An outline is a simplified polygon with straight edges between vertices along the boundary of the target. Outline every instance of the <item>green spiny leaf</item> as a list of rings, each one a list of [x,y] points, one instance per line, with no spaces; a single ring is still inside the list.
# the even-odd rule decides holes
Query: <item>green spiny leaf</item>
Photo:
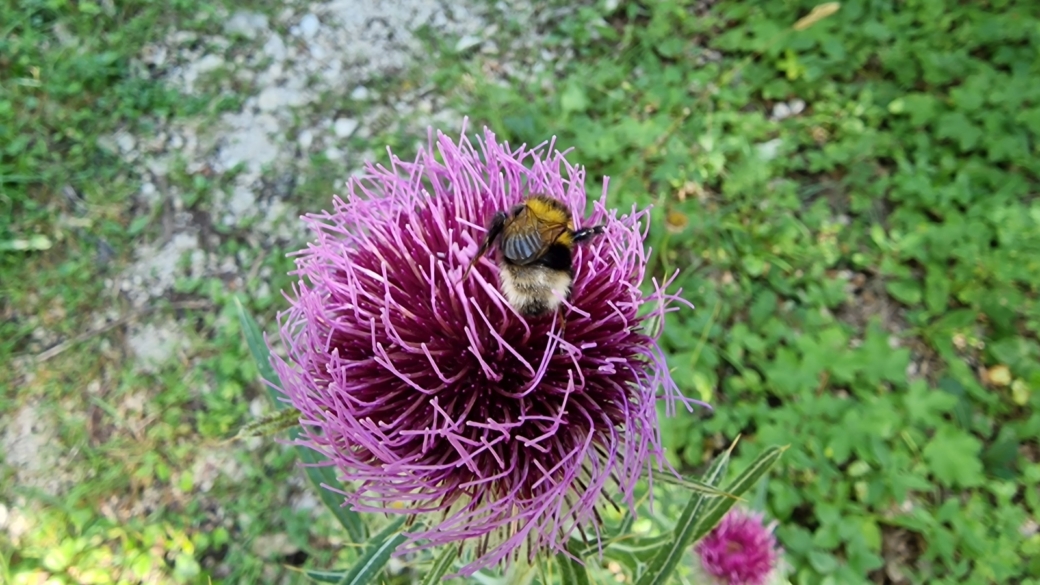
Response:
[[[343,485],[337,480],[334,469],[322,455],[305,446],[297,445],[297,452],[298,456],[305,466],[305,470],[308,477],[317,490],[319,496],[323,502],[333,513],[342,526],[346,529],[352,541],[356,543],[365,542],[367,537],[367,528],[358,513],[345,507],[342,496],[338,493],[322,486],[328,486],[336,489],[343,490]]]
[[[723,497],[737,499],[734,495],[721,490],[714,486],[699,480],[687,478],[681,476],[677,477],[675,475],[667,473],[658,473],[653,475],[653,479],[665,484],[681,487],[690,491],[716,497]]]
[[[261,378],[267,382],[268,390],[279,407],[284,406],[284,402],[278,399],[279,397],[268,384],[277,384],[279,379],[270,362],[270,352],[259,326],[255,320],[247,311],[240,300],[236,296],[235,301],[237,306],[240,323],[250,351],[257,365]]]
[[[443,547],[442,552],[438,555],[430,569],[424,577],[422,581],[422,585],[434,585],[440,582],[443,577],[451,567],[458,554],[458,548],[454,546],[449,545]]]
[[[293,408],[286,408],[267,415],[243,425],[236,434],[235,439],[240,439],[252,437],[269,437],[299,424],[299,411]]]
[[[697,539],[707,533],[735,503],[735,499],[723,498],[714,498],[698,493],[694,493],[681,515],[673,531],[671,545],[661,549],[651,561],[647,570],[638,580],[637,585],[665,585],[669,578],[687,550]],[[777,460],[784,449],[771,447],[762,454],[728,486],[727,492],[740,496],[757,482]],[[704,479],[707,484],[714,484],[720,479],[730,452],[726,452],[712,463]]]
[[[403,516],[398,518],[369,540],[365,551],[351,569],[339,580],[339,585],[363,585],[374,581],[382,570],[397,547],[405,541],[406,537],[400,530],[407,518]]]
[[[359,514],[343,506],[343,498],[335,490],[345,490],[344,486],[336,478],[334,469],[325,457],[305,445],[296,445],[297,456],[304,464],[304,469],[322,501],[332,512],[354,542],[359,544],[367,539],[367,529]],[[248,345],[260,371],[261,377],[274,384],[278,377],[270,363],[270,353],[259,326],[236,297],[240,322]],[[287,411],[296,411],[290,405],[280,399],[280,391],[267,383],[268,393],[277,408]],[[294,440],[300,435],[300,426],[289,427],[290,438]],[[298,418],[298,412],[294,415]]]
[[[766,450],[729,485],[732,493],[743,494],[756,484],[768,471],[775,464],[786,448],[771,447]],[[734,500],[717,499],[708,503],[704,510],[704,513],[697,518],[690,543],[695,542],[702,538],[718,523],[733,506]]]
[[[575,543],[572,542],[568,549],[571,555],[561,552],[556,555],[556,560],[561,572],[561,585],[588,585],[589,581],[587,569],[583,564],[574,558],[576,556],[575,551],[572,547]]]

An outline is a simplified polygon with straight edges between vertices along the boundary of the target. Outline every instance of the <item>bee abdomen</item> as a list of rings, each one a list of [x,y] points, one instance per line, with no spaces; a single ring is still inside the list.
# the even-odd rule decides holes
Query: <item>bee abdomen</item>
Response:
[[[568,297],[572,280],[568,264],[567,270],[554,269],[539,263],[526,266],[520,266],[505,264],[500,273],[502,291],[508,302],[522,314],[530,316],[536,316],[554,311],[559,307],[561,300]]]

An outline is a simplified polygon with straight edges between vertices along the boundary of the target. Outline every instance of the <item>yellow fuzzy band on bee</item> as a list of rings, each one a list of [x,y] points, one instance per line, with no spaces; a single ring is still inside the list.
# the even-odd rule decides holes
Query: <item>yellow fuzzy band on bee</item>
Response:
[[[568,228],[572,228],[568,211],[563,204],[553,199],[542,196],[536,196],[530,198],[525,201],[525,205],[530,213],[543,222],[564,225],[568,225]]]
[[[568,230],[563,232],[556,240],[556,242],[565,246],[570,247],[573,245],[573,238],[572,231],[568,229]]]

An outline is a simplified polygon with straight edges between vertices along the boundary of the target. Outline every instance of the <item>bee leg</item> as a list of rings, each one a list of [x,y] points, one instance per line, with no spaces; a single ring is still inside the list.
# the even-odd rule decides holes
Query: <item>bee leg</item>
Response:
[[[566,328],[567,321],[565,309],[562,303],[557,310],[558,317],[560,322],[559,335],[562,339],[562,337]]]
[[[475,264],[488,250],[494,242],[500,235],[504,227],[507,216],[505,213],[500,211],[494,215],[488,227],[485,237],[480,246],[477,253],[470,262],[463,277],[463,280],[468,277],[469,272]]]
[[[579,243],[592,237],[603,233],[606,226],[602,225],[582,229],[573,233],[572,239],[574,243]]]

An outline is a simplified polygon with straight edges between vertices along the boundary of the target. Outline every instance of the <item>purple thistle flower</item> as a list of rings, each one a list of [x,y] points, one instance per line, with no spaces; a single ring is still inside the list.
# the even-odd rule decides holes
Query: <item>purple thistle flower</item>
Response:
[[[763,585],[776,566],[779,555],[776,539],[772,531],[772,526],[764,526],[762,514],[746,512],[738,508],[733,508],[716,527],[695,546],[695,551],[700,558],[703,569],[719,583],[723,585]]]
[[[475,145],[463,136],[457,144],[438,132],[410,164],[391,155],[390,168],[369,164],[363,177],[350,179],[345,198],[335,197],[333,211],[305,217],[316,239],[298,254],[292,307],[279,317],[287,359],[273,358],[287,398],[301,413],[301,442],[327,456],[356,490],[343,493],[347,504],[360,511],[413,514],[439,511],[409,535],[411,550],[470,540],[476,545],[476,559],[462,570],[463,576],[518,556],[523,544],[529,556],[543,549],[561,550],[575,529],[592,523],[598,537],[597,506],[606,492],[633,506],[632,492],[643,469],[663,461],[655,407],[660,389],[670,415],[678,401],[688,406],[671,379],[647,319],[662,316],[678,298],[656,282],[649,296],[640,291],[648,256],[644,247],[646,211],[621,216],[605,208],[607,184],[590,217],[585,218],[584,169],[569,164],[552,143],[512,149],[487,130]],[[575,215],[576,228],[605,223],[606,233],[575,249],[573,283],[564,331],[555,315],[525,319],[502,296],[492,253],[476,264],[467,279],[462,278],[494,213],[517,204],[528,194],[546,194],[565,202]]]

